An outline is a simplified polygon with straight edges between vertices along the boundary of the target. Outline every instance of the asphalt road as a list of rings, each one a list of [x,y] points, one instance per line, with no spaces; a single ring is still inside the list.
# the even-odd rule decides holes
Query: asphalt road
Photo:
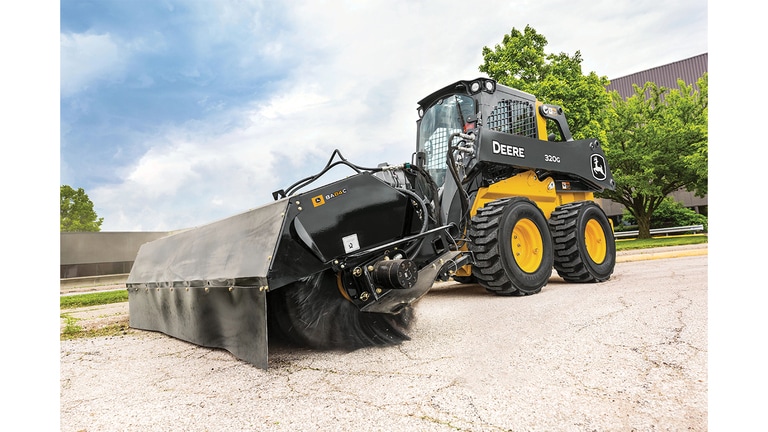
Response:
[[[243,431],[247,430],[310,431],[705,431],[708,425],[707,264],[706,248],[693,253],[646,254],[629,259],[621,256],[612,279],[602,284],[568,284],[555,275],[539,294],[523,298],[493,296],[477,285],[439,284],[418,303],[410,340],[396,347],[364,349],[352,352],[317,352],[270,346],[269,371],[261,370],[234,358],[229,352],[203,348],[156,333],[136,331],[124,336],[62,341],[60,347],[60,425],[62,431]]]

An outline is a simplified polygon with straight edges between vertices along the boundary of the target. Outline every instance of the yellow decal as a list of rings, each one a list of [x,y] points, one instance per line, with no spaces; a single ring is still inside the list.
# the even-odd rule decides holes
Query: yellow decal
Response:
[[[328,201],[347,193],[347,189],[346,188],[334,192],[329,194],[321,195],[316,196],[311,199],[314,207],[318,207],[325,204],[327,200]]]
[[[311,199],[314,207],[317,207],[322,205],[325,204],[325,200],[323,196],[324,195],[320,195],[316,196]]]

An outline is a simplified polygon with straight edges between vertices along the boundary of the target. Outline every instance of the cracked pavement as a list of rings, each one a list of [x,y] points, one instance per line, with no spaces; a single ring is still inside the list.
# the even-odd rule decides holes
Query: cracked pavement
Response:
[[[363,431],[707,431],[707,290],[707,255],[697,255],[655,260],[619,260],[612,279],[602,284],[568,284],[554,274],[541,293],[526,297],[498,297],[476,285],[438,284],[418,303],[410,340],[396,347],[363,349],[351,352],[317,352],[270,344],[269,370],[265,371],[238,360],[226,351],[203,348],[153,332],[133,331],[123,336],[61,341],[60,395],[61,431],[237,431],[241,430],[288,431],[346,430]]]

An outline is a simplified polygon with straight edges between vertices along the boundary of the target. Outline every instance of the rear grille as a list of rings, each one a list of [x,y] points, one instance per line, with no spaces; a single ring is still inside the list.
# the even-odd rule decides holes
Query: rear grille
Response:
[[[504,133],[524,136],[532,138],[537,138],[536,127],[536,119],[533,104],[527,101],[506,99],[500,101],[488,117],[487,123],[487,127],[492,130]]]

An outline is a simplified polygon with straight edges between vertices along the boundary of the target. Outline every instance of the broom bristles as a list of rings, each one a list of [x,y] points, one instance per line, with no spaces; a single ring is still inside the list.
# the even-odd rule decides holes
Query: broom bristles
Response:
[[[274,337],[297,345],[320,350],[340,349],[345,350],[354,350],[366,347],[396,345],[410,339],[406,333],[412,323],[414,314],[412,305],[408,305],[395,314],[388,314],[364,312],[341,295],[337,286],[336,277],[332,272],[326,271],[304,278],[268,294],[268,313],[270,334]]]

